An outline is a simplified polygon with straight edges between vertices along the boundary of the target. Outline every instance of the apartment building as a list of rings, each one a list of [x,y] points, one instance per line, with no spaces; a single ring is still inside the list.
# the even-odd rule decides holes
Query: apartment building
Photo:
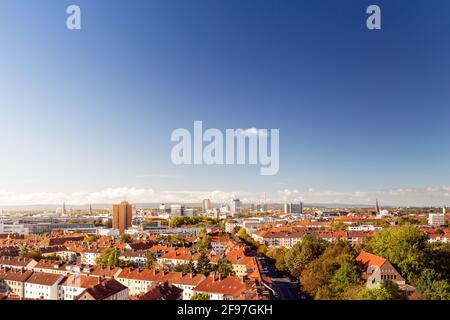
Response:
[[[214,273],[213,273],[201,282],[192,290],[194,294],[207,294],[210,298],[210,300],[258,300],[258,295],[254,283],[234,276],[222,278]]]
[[[8,256],[0,256],[0,268],[8,268],[16,270],[32,270],[33,268],[37,263],[37,261],[33,259],[29,258],[14,257]]]
[[[128,288],[115,279],[107,279],[92,287],[85,289],[79,296],[75,297],[75,300],[128,300],[129,295]]]
[[[58,274],[54,274],[39,272],[35,272],[24,282],[24,298],[27,299],[59,300],[59,285],[63,280],[65,276]]]
[[[33,273],[32,271],[28,270],[4,269],[0,269],[0,293],[7,294],[13,294],[20,298],[24,298],[24,283]]]

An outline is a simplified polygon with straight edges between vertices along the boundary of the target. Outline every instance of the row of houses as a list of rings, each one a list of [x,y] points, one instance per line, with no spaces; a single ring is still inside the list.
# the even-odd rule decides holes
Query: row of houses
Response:
[[[375,234],[376,231],[350,231],[342,230],[338,231],[326,230],[319,228],[291,227],[278,227],[265,230],[261,230],[258,232],[251,235],[253,239],[270,247],[278,247],[283,246],[291,249],[296,244],[307,234],[311,234],[329,242],[340,239],[347,240],[349,243],[354,244],[361,243],[365,239]]]
[[[111,273],[104,275],[100,275],[93,273],[71,273],[67,274],[40,272],[17,268],[1,268],[0,273],[0,293],[19,299],[64,300],[126,300],[130,297],[138,297],[146,294],[154,288],[158,288],[162,285],[167,288],[166,284],[176,287],[180,294],[178,298],[184,300],[190,300],[194,294],[200,293],[209,295],[211,299],[220,300],[249,299],[259,299],[258,285],[256,281],[244,277],[230,276],[222,278],[219,274],[213,273],[207,277],[199,274],[161,271],[137,268],[118,268],[108,269]]]
[[[106,278],[94,276],[80,275],[72,274],[68,276],[53,273],[37,272],[29,270],[21,270],[5,268],[0,270],[0,293],[5,294],[10,297],[21,299],[48,300],[124,300],[128,299],[128,288],[116,280],[111,278]]]

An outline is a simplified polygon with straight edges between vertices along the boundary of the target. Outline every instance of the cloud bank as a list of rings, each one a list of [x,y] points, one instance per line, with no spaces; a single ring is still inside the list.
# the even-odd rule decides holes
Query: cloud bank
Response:
[[[212,202],[219,203],[229,202],[236,196],[246,203],[253,202],[263,202],[265,193],[259,192],[230,192],[217,190],[213,191],[197,191],[175,190],[159,191],[149,188],[118,187],[120,188],[109,188],[95,192],[81,191],[69,193],[53,192],[18,193],[0,189],[0,206],[19,205],[55,205],[60,204],[64,201],[74,205],[82,205],[92,203],[99,203],[110,204],[125,200],[135,203],[199,203],[202,199],[209,198]],[[302,201],[306,203],[351,204],[373,204],[377,198],[382,205],[417,206],[441,206],[450,205],[450,187],[430,187],[426,188],[405,188],[380,190],[340,192],[332,191],[317,191],[311,188],[305,190],[287,189],[266,193],[267,202],[295,202]]]

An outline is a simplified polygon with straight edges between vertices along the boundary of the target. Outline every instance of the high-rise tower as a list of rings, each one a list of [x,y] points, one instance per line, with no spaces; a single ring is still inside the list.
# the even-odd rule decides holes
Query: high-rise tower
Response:
[[[113,205],[113,219],[112,223],[114,229],[118,229],[120,234],[120,235],[124,234],[126,229],[131,227],[132,225],[132,205],[127,202],[128,201],[124,201],[119,204]]]

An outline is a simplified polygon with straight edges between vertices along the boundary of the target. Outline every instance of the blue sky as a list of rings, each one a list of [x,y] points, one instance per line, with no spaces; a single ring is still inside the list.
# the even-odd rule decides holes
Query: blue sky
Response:
[[[0,158],[0,204],[70,202],[113,201],[125,197],[135,201],[191,201],[206,196],[223,201],[235,194],[249,200],[260,200],[264,191],[274,200],[368,203],[376,197],[389,204],[443,205],[449,202],[450,74],[450,22],[447,16],[450,6],[446,0],[427,1],[237,0],[143,1],[106,0],[86,1],[81,0],[11,1],[0,0],[0,112],[2,120],[0,140],[3,154]],[[192,128],[194,120],[201,120],[207,128],[280,128],[280,172],[274,176],[259,176],[259,166],[174,166],[170,159],[170,133],[177,128]],[[77,3],[82,9],[82,31],[66,30],[66,6]],[[371,4],[380,5],[382,12],[382,31],[369,31],[366,27],[366,7]]]

